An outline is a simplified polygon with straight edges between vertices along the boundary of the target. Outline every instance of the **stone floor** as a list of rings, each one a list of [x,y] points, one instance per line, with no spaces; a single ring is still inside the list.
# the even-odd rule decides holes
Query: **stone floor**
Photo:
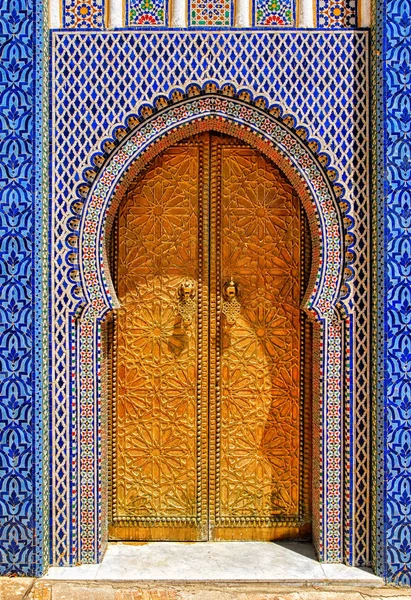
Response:
[[[323,565],[318,563],[312,545],[291,542],[277,543],[241,542],[195,543],[126,543],[110,544],[107,552],[101,565],[85,565],[69,568],[51,568],[42,579],[18,578],[0,578],[0,600],[383,600],[411,600],[411,589],[386,587],[381,579],[372,574],[370,570],[350,568],[343,565]]]
[[[16,579],[0,578],[0,600],[406,600],[411,598],[411,588],[403,588],[342,585],[336,586],[325,584],[316,586],[298,585],[289,585],[270,583],[231,584],[226,583],[212,584],[199,582],[195,583],[173,584],[154,582],[137,583],[129,582],[64,581],[39,579],[39,580],[15,578]]]

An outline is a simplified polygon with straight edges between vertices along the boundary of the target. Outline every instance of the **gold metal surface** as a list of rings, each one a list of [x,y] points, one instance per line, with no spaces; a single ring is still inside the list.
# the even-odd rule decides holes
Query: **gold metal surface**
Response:
[[[197,301],[195,297],[195,283],[193,280],[185,279],[180,285],[178,292],[179,299],[177,305],[177,312],[181,317],[183,326],[186,327],[191,325],[197,309]]]
[[[222,306],[221,310],[224,315],[226,319],[227,324],[232,325],[236,323],[241,313],[241,307],[240,303],[237,298],[238,294],[238,286],[231,277],[230,281],[226,282],[223,287],[222,293],[223,297],[222,302]]]
[[[208,329],[202,325],[208,311],[207,285],[202,285],[208,276],[207,226],[208,208],[208,143],[198,140],[189,145],[170,148],[154,161],[152,167],[128,192],[127,198],[120,208],[117,227],[118,249],[116,264],[117,292],[121,307],[116,316],[117,365],[113,409],[113,440],[111,473],[113,485],[109,534],[112,539],[177,539],[188,540],[207,539],[207,418],[208,390],[207,367]],[[182,315],[176,311],[182,281],[196,281],[197,293],[194,297],[196,308],[191,328],[184,327]]]
[[[302,331],[304,320],[300,307],[303,289],[304,261],[301,241],[304,225],[299,201],[292,188],[278,170],[258,152],[235,141],[215,136],[212,141],[211,162],[211,248],[210,265],[214,268],[210,282],[210,298],[216,298],[211,314],[210,373],[210,536],[214,539],[272,539],[305,535],[304,526],[308,522],[307,489],[303,474],[306,465],[302,454],[303,432],[303,404],[302,373],[303,362]],[[234,319],[227,318],[224,283],[233,279],[241,295],[240,314]]]
[[[310,245],[306,221],[295,192],[275,166],[255,150],[229,137],[203,134],[165,151],[130,189],[119,211],[113,264],[114,275],[121,307],[114,321],[112,382],[110,529],[110,539],[172,539],[176,540],[239,539],[261,540],[306,537],[310,530],[310,473],[311,329],[300,308],[310,260]]]

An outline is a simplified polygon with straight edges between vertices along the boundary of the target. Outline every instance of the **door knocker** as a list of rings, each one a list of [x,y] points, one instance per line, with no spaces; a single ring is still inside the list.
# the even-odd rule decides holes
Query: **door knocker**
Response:
[[[225,283],[223,287],[223,297],[222,312],[225,316],[228,324],[235,324],[240,314],[241,305],[237,298],[238,294],[238,286],[231,277],[230,281]]]
[[[182,319],[182,323],[184,327],[191,325],[194,316],[196,311],[195,286],[195,281],[187,279],[180,284],[178,291],[178,298],[177,311]]]

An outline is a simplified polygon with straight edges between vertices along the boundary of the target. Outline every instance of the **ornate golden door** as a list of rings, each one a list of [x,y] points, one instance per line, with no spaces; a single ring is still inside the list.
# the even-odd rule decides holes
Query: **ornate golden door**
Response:
[[[110,539],[161,540],[265,540],[306,537],[310,531],[310,432],[311,356],[310,328],[300,308],[310,261],[310,248],[307,224],[296,193],[279,170],[257,151],[235,139],[215,134],[202,134],[166,150],[130,188],[119,212],[113,240],[113,274],[121,306],[114,319],[112,342],[112,381],[110,481]]]

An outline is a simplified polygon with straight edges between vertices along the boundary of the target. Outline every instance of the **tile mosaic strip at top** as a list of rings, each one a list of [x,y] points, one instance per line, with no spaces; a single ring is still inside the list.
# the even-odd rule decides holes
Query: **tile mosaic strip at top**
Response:
[[[367,220],[367,35],[363,32],[262,31],[238,32],[220,30],[179,32],[54,32],[52,39],[53,67],[53,157],[52,219],[55,233],[52,244],[55,253],[51,260],[53,309],[52,335],[55,344],[52,356],[52,373],[64,374],[69,359],[66,347],[70,294],[67,287],[67,276],[70,266],[65,261],[66,249],[62,241],[68,233],[65,225],[70,203],[74,200],[76,187],[82,180],[82,171],[89,165],[91,153],[99,150],[104,139],[111,136],[113,127],[124,123],[128,114],[137,112],[142,103],[151,102],[161,93],[168,95],[175,89],[184,90],[191,83],[202,85],[213,79],[219,87],[226,83],[234,84],[237,90],[248,89],[252,94],[265,96],[269,103],[281,103],[285,113],[293,114],[322,144],[338,171],[339,180],[345,188],[345,196],[350,203],[355,198],[362,208],[356,219],[359,243],[363,246]],[[68,537],[70,512],[67,502],[70,486],[68,441],[70,437],[70,399],[67,379],[58,375],[53,382],[53,411],[56,416],[53,433],[55,504],[53,522],[54,560],[63,564],[71,560]],[[368,544],[367,511],[360,511],[355,526],[356,550],[352,553],[361,564],[367,561]],[[367,330],[367,304],[362,303],[361,340]],[[367,431],[356,437],[357,452],[365,449],[367,442]],[[367,362],[362,361],[357,370],[358,379],[367,381]],[[358,410],[367,415],[368,406],[366,396]],[[362,288],[367,290],[367,271],[362,269]],[[357,271],[360,263],[354,258],[353,269]]]
[[[317,7],[317,24],[319,28],[334,29],[355,28],[357,24],[357,4],[356,0],[318,0]]]
[[[254,4],[255,8],[255,26],[275,26],[282,27],[293,26],[295,23],[295,2],[292,0],[255,0]]]
[[[107,20],[107,9],[105,0],[62,0],[62,24],[64,28],[83,29],[103,29]],[[229,27],[234,25],[234,0],[188,0],[188,24],[192,27]],[[264,26],[281,28],[295,25],[296,2],[292,0],[251,0],[254,14],[252,25],[256,27]],[[130,26],[167,26],[169,5],[168,0],[124,0],[125,10],[125,25]],[[319,27],[327,29],[336,29],[355,28],[357,23],[357,0],[318,0],[317,9],[317,22]]]
[[[126,4],[126,24],[132,26],[165,26],[169,23],[167,22],[168,4],[167,0],[128,0]]]
[[[219,26],[228,27],[233,24],[233,0],[189,0],[189,24],[193,27],[199,27],[203,26],[210,27],[217,27]]]
[[[62,5],[63,27],[70,28],[93,29],[100,29],[104,27],[105,11],[105,0],[62,0]]]

